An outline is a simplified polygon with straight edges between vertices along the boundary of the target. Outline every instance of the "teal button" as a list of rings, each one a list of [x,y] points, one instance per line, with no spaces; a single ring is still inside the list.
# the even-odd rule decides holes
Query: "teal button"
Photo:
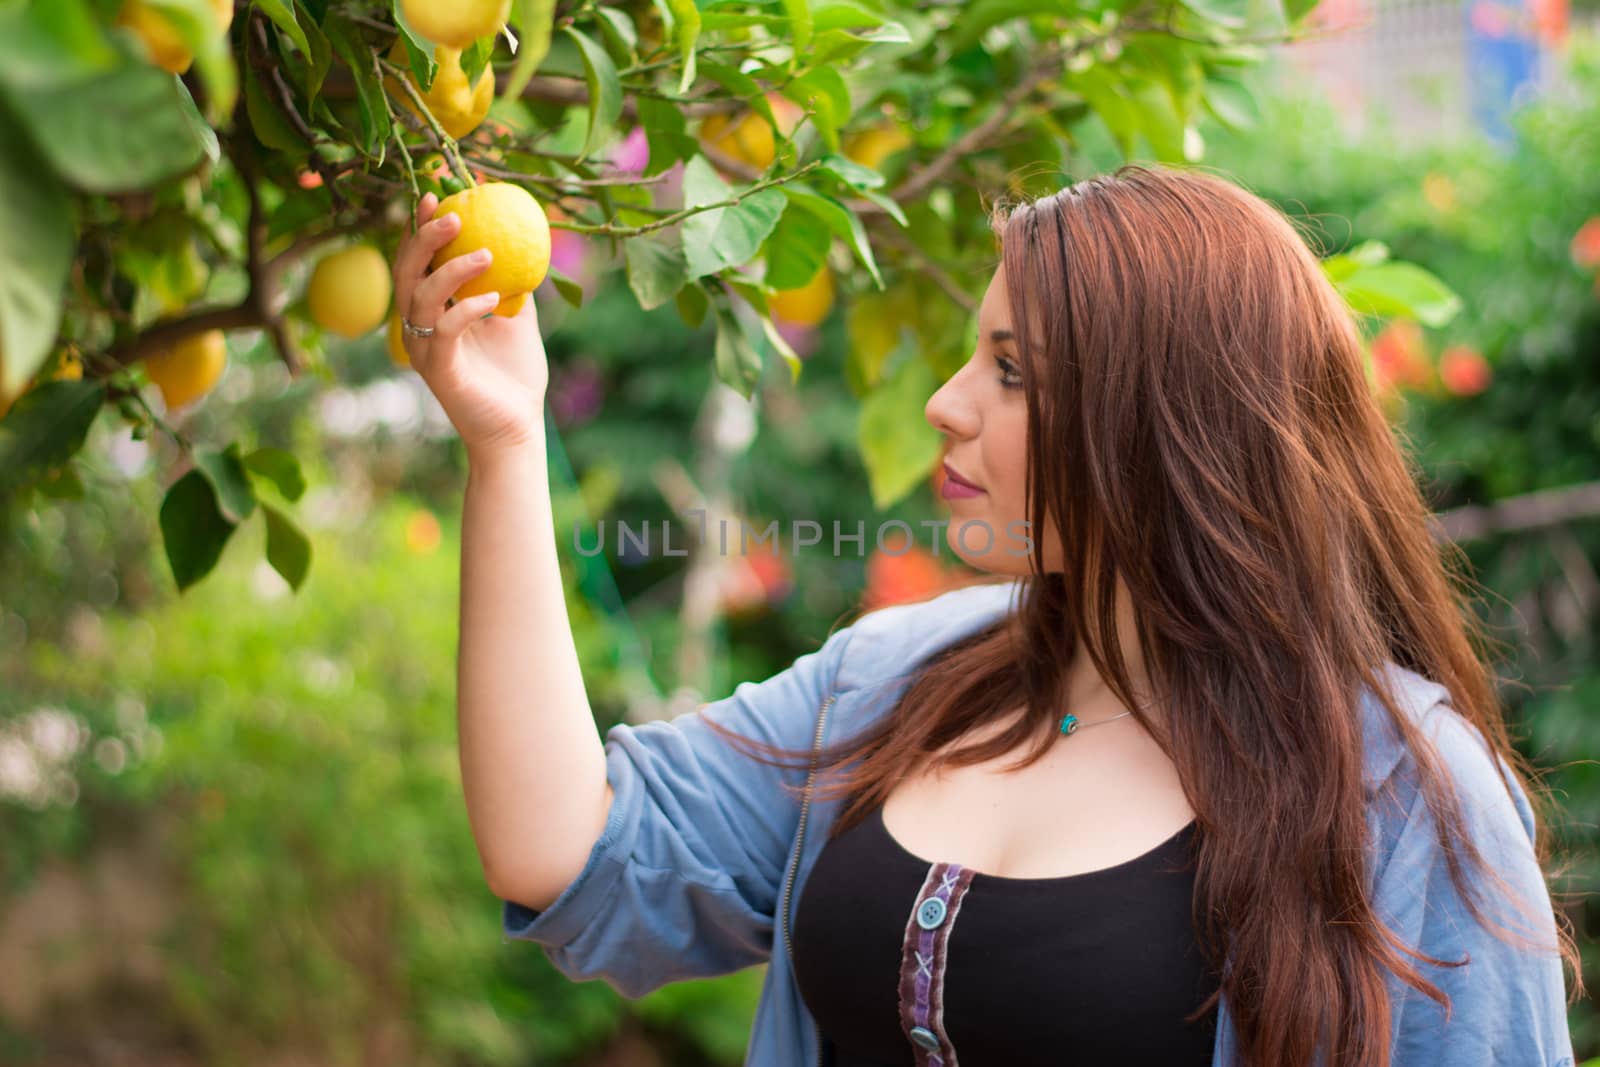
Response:
[[[911,1028],[910,1038],[919,1046],[930,1051],[937,1051],[940,1047],[940,1042],[937,1036],[930,1030],[921,1026]]]
[[[946,907],[944,901],[936,897],[930,897],[922,902],[917,912],[917,922],[923,929],[931,930],[939,926],[946,914]]]

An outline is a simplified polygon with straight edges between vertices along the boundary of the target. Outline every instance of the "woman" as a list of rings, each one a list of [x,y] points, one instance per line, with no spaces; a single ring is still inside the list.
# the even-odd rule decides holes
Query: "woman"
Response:
[[[1548,847],[1459,595],[1431,537],[1413,474],[1369,388],[1355,322],[1284,215],[1230,183],[1197,171],[1133,165],[992,216],[1002,256],[981,305],[977,351],[927,404],[926,416],[948,439],[947,477],[974,487],[951,498],[950,548],[995,581],[867,614],[776,676],[674,720],[613,727],[598,745],[562,600],[543,449],[546,367],[531,301],[517,318],[479,320],[493,300],[445,301],[480,265],[455,261],[424,277],[424,264],[455,230],[426,197],[395,269],[399,307],[432,337],[407,341],[414,364],[463,436],[471,460],[463,527],[460,717],[464,784],[475,838],[509,936],[539,943],[570,978],[601,977],[632,998],[668,982],[768,964],[747,1064],[938,1064],[1571,1065],[1562,965],[1577,956],[1540,871]],[[1007,535],[1021,519],[1030,535],[1022,555]]]

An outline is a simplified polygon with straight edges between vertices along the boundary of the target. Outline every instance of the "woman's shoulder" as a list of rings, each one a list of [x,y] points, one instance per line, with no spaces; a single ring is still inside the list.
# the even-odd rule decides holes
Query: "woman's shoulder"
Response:
[[[1022,581],[1013,578],[1002,581],[982,581],[947,591],[920,601],[890,605],[869,611],[849,625],[834,689],[838,691],[862,689],[909,675],[932,654],[1016,609]]]

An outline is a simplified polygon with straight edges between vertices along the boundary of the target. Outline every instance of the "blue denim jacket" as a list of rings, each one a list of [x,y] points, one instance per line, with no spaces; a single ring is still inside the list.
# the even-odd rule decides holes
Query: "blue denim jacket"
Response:
[[[724,974],[767,963],[745,1067],[807,1067],[820,1061],[820,1033],[796,986],[790,928],[797,901],[843,802],[784,797],[778,781],[808,786],[808,770],[782,770],[751,760],[705,728],[705,716],[747,736],[805,751],[855,735],[891,708],[923,658],[1014,608],[1017,582],[964,587],[921,604],[897,605],[865,615],[780,673],[760,683],[744,682],[730,696],[673,719],[613,726],[606,734],[607,776],[616,795],[603,831],[574,882],[543,912],[502,901],[505,936],[541,944],[556,969],[573,980],[604,979],[625,997],[637,998],[669,982]],[[1559,955],[1524,953],[1479,927],[1453,889],[1405,743],[1369,691],[1363,698],[1372,874],[1378,912],[1406,943],[1437,957],[1472,961],[1455,969],[1418,965],[1453,1001],[1448,1024],[1439,1006],[1392,976],[1394,1067],[1572,1067],[1574,1056],[1566,1018],[1564,972]],[[1446,689],[1390,662],[1384,666],[1403,709],[1423,725],[1457,783],[1474,838],[1491,866],[1538,907],[1547,923],[1530,932],[1505,909],[1490,907],[1490,917],[1553,944],[1549,894],[1534,855],[1534,815],[1520,786],[1508,797],[1479,733],[1446,704]],[[1213,1067],[1239,1063],[1226,996],[1220,1001]]]

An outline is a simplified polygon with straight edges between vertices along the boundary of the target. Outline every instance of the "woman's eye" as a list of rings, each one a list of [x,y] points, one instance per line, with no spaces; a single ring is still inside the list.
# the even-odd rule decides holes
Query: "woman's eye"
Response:
[[[996,362],[1004,373],[999,380],[1003,386],[1012,387],[1020,387],[1022,383],[1020,373],[1012,361],[1004,357],[996,357]]]

